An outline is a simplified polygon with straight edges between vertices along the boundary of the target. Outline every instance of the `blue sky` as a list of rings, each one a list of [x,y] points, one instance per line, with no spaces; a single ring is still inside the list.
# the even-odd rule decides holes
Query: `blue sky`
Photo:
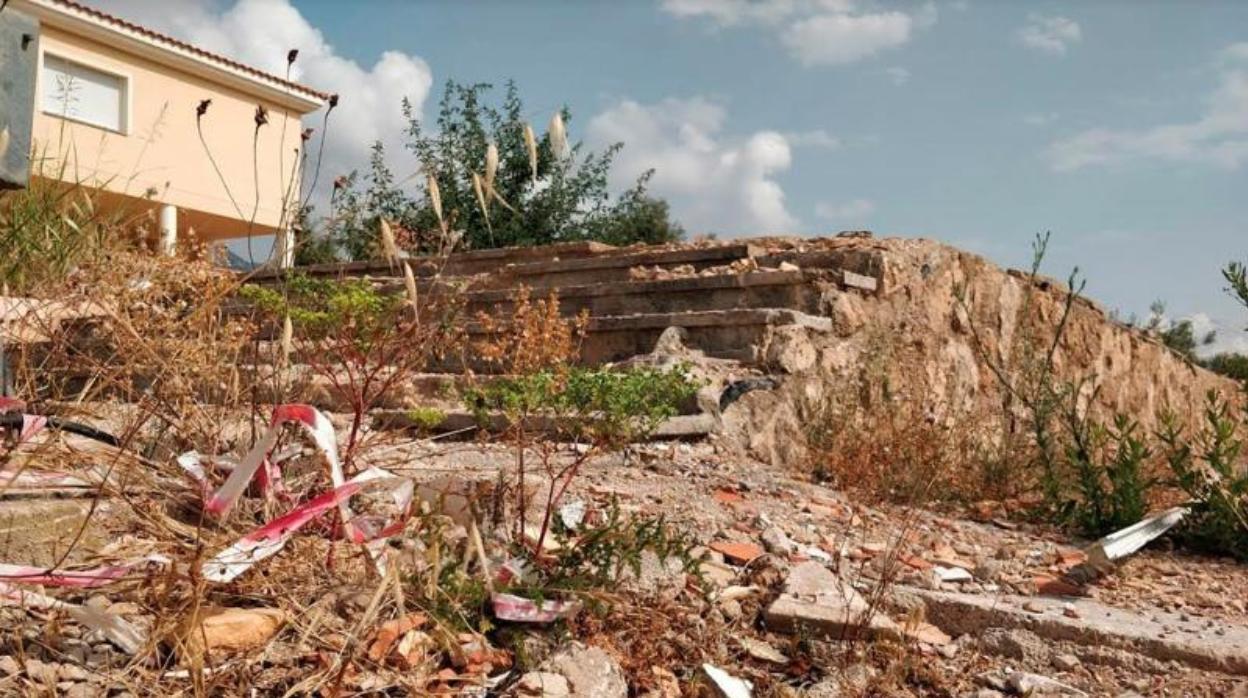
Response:
[[[617,168],[619,185],[654,166],[656,194],[667,197],[690,233],[817,234],[864,227],[879,234],[934,237],[982,253],[1003,264],[1025,265],[1034,233],[1054,231],[1048,273],[1063,277],[1074,264],[1087,271],[1090,294],[1108,307],[1143,316],[1152,300],[1166,300],[1170,314],[1220,328],[1223,346],[1248,350],[1248,315],[1222,293],[1218,268],[1248,253],[1248,2],[1077,1],[1073,2],[802,0],[698,0],[425,2],[393,0],[244,0],[201,3],[184,0],[116,0],[99,3],[270,69],[282,65],[287,47],[301,47],[301,80],[343,93],[344,116],[330,136],[331,168],[348,169],[378,137],[392,149],[397,171],[416,169],[402,157],[398,97],[406,93],[432,117],[444,80],[518,82],[536,128],[565,102],[573,110],[572,136],[598,146],[617,139],[626,143]]]

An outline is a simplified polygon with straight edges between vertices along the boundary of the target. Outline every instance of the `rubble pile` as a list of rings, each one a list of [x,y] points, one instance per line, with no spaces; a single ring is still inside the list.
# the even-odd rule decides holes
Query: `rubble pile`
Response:
[[[939,423],[952,423],[1001,398],[970,341],[968,316],[951,301],[956,284],[970,289],[975,323],[992,328],[989,350],[1000,353],[1018,327],[1023,278],[936,243],[876,239],[859,234],[821,241],[782,240],[622,249],[576,244],[545,251],[465,253],[442,267],[480,284],[463,292],[469,309],[505,309],[515,282],[559,292],[568,313],[588,313],[582,361],[621,368],[685,366],[700,390],[646,439],[597,452],[567,439],[567,425],[525,422],[542,440],[516,449],[516,428],[494,428],[491,414],[452,413],[448,396],[462,380],[504,378],[472,367],[474,356],[444,357],[395,386],[380,410],[355,416],[329,397],[333,379],[305,392],[297,381],[228,405],[192,400],[176,419],[211,421],[216,451],[205,454],[133,432],[151,406],[141,389],[132,401],[0,400],[0,695],[131,696],[166,695],[437,695],[625,698],[885,695],[994,696],[1248,696],[1248,567],[1172,549],[1167,533],[1188,511],[1181,502],[1100,540],[1082,540],[1024,517],[1028,503],[1009,499],[925,508],[865,503],[799,469],[814,408],[853,381],[887,344],[882,370],[900,395]],[[1222,382],[1081,300],[1061,359],[1070,372],[1097,365],[1106,405],[1144,415],[1164,402],[1190,405]],[[308,271],[361,274],[383,287],[397,280],[379,264]],[[1040,314],[1052,314],[1062,294],[1046,284]],[[269,366],[263,377],[308,375],[296,365]],[[414,429],[413,408],[448,409]],[[416,264],[422,294],[442,288]]]

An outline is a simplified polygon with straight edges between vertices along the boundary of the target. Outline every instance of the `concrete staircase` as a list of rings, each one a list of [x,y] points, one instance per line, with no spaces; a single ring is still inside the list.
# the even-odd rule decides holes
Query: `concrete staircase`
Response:
[[[796,331],[822,333],[832,331],[831,298],[840,293],[875,293],[879,286],[879,258],[856,251],[770,252],[759,244],[739,243],[619,248],[583,241],[542,247],[468,251],[444,259],[412,258],[405,260],[417,277],[420,297],[435,300],[442,294],[457,293],[469,344],[487,338],[482,314],[502,323],[512,316],[521,287],[529,289],[534,300],[556,294],[562,316],[588,315],[579,360],[590,366],[616,362],[651,353],[662,332],[680,327],[686,345],[710,358],[739,362],[744,370],[768,372],[767,349],[776,333]],[[498,369],[476,358],[470,349],[465,355],[440,359],[395,387],[382,402],[377,419],[382,427],[411,425],[405,411],[414,405],[439,407],[448,417],[435,431],[454,431],[468,426],[471,418],[457,397],[469,371],[479,380]],[[317,278],[364,279],[385,293],[404,294],[402,269],[380,260],[301,267],[295,272]],[[313,357],[294,355],[283,376],[291,392],[334,412],[349,409],[307,363]],[[238,370],[265,387],[279,384],[271,379],[279,327],[267,327]],[[684,437],[706,432],[712,426],[693,404],[676,424],[667,425],[659,432]],[[274,286],[282,281],[281,273],[264,269],[251,275],[250,282]],[[226,307],[227,314],[251,314],[253,310],[238,298]],[[69,394],[77,384],[71,375],[62,377]],[[146,386],[144,377],[133,377],[137,392]],[[258,396],[263,401],[285,398],[280,394]],[[204,389],[204,400],[213,401],[211,389]],[[88,374],[77,379],[85,386]]]

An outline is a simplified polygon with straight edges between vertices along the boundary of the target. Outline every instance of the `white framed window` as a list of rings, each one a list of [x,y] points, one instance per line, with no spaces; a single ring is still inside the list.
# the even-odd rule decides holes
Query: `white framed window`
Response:
[[[46,52],[43,56],[41,75],[41,110],[48,114],[118,132],[125,133],[127,124],[128,79],[124,76],[98,69]]]

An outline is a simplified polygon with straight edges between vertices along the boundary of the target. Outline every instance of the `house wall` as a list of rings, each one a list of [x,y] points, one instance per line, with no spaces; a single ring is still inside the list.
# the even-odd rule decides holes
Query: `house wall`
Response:
[[[200,239],[209,240],[273,232],[281,220],[283,195],[289,187],[297,197],[298,181],[290,186],[301,130],[299,115],[208,79],[60,30],[44,22],[40,49],[98,70],[119,74],[126,78],[128,110],[121,133],[43,113],[41,106],[43,90],[57,88],[37,82],[33,133],[35,173],[45,177],[73,181],[122,195],[137,210],[166,203],[180,207],[179,236],[184,236],[191,225]],[[205,98],[213,101],[202,121],[205,148],[196,132],[196,106]],[[257,103],[269,110],[269,123],[256,132],[255,115]],[[222,174],[215,173],[209,150]]]

